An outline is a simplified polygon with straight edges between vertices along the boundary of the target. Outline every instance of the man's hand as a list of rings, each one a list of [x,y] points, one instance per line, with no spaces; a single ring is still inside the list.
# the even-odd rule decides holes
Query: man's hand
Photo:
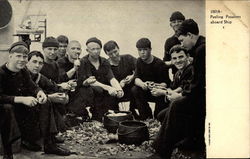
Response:
[[[148,86],[146,82],[143,82],[140,86],[143,90],[147,90],[148,88]]]
[[[148,89],[152,90],[155,86],[155,83],[151,81],[147,81],[145,82],[147,85]]]
[[[124,79],[119,82],[121,83],[119,83],[122,88],[126,85],[125,79]]]
[[[73,80],[70,80],[67,82],[69,86],[71,91],[75,91],[75,89],[77,85],[76,79],[71,79]]]
[[[128,75],[124,80],[125,84],[127,84],[131,83],[132,80],[134,76],[134,74],[130,75]]]
[[[46,94],[42,91],[40,90],[37,94],[37,99],[39,104],[45,104],[47,102],[47,98]]]
[[[89,85],[94,83],[95,81],[96,83],[96,79],[95,76],[91,76],[87,78],[83,83],[83,85]]]
[[[124,94],[123,90],[117,90],[117,95],[115,95],[119,98],[121,98],[125,95]]]
[[[190,63],[191,65],[193,62],[193,57],[189,57],[188,60]]]
[[[171,94],[168,94],[167,97],[169,101],[177,100],[178,99],[182,97],[182,95],[183,94],[179,93],[172,91]]]
[[[69,86],[68,82],[64,82],[57,85],[59,86],[63,89],[66,90],[70,90],[70,84]]]
[[[158,97],[159,96],[165,96],[167,93],[167,91],[162,89],[155,88],[154,87],[151,91],[152,96]]]
[[[165,83],[154,83],[154,87],[156,88],[165,89],[167,86],[167,84]]]
[[[115,97],[116,95],[117,97],[117,90],[115,88],[111,87],[108,89],[109,96],[110,95]]]
[[[30,107],[35,107],[33,106],[37,105],[38,101],[36,98],[29,96],[30,97],[25,97],[19,96],[21,97],[15,97],[14,102],[16,103],[20,103]]]
[[[80,60],[78,59],[74,61],[74,70],[77,71],[80,65]]]
[[[167,66],[171,66],[172,64],[172,62],[170,61],[165,61],[165,63]]]
[[[171,95],[174,91],[172,89],[168,88],[167,91],[167,95]]]
[[[54,94],[49,94],[48,97],[53,103],[59,103],[64,104],[68,103],[69,97],[67,94],[63,93],[52,93]]]

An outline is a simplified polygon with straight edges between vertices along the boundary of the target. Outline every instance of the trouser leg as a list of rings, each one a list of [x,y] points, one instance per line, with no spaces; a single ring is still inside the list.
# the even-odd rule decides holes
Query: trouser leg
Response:
[[[168,114],[169,108],[166,108],[164,109],[158,113],[157,117],[157,121],[158,120],[162,123],[164,120],[165,116],[169,115]]]
[[[1,109],[0,107],[0,130],[1,134],[2,142],[4,153],[5,154],[9,155],[12,154],[12,146],[10,140],[11,123],[11,117],[10,112],[9,110],[4,108],[4,105],[0,105]]]
[[[39,119],[40,115],[39,116],[40,110],[40,105],[36,105],[35,107],[29,107],[22,105],[18,105],[16,106],[15,107],[15,114],[20,131],[22,140],[28,141],[34,143],[42,137],[42,134],[41,127]],[[20,108],[17,108],[18,107]]]
[[[130,101],[129,110],[131,111],[133,116],[134,116],[135,119],[139,119],[139,116],[135,110],[136,108],[136,103],[134,98],[132,97],[131,96]]]
[[[132,93],[135,100],[136,105],[138,109],[140,115],[139,115],[141,120],[144,120],[148,118],[152,118],[152,111],[149,106],[148,101],[148,92],[143,90],[141,90],[143,89],[137,86],[133,86],[131,90]]]
[[[56,109],[58,109],[54,107],[53,103],[49,102],[46,103],[40,106],[39,119],[40,126],[42,138],[43,136],[44,138],[50,135],[51,134],[57,134],[58,132],[58,124],[56,120],[55,108]]]
[[[135,119],[139,119],[139,117],[135,110],[136,108],[136,103],[134,97],[132,93],[132,90],[131,90],[133,86],[131,83],[130,85],[126,86],[123,88],[124,92],[124,97],[123,97],[125,100],[130,102],[129,105],[129,109],[132,113]]]
[[[116,97],[113,97],[108,94],[108,92],[104,91],[100,92],[95,91],[95,97],[94,106],[91,110],[93,116],[91,117],[95,120],[102,121],[102,119],[105,113],[109,111],[107,110],[119,110],[118,103]]]
[[[158,153],[165,158],[171,158],[171,155],[176,143],[184,138],[186,119],[187,116],[183,116],[183,112],[185,114],[188,109],[188,102],[185,98],[178,100],[177,100],[170,103],[169,111],[167,116],[166,114],[157,137],[153,144],[153,146],[156,150],[157,154]]]
[[[165,97],[163,96],[161,97],[154,97],[155,104],[154,117],[157,118],[157,115],[164,109],[168,106],[168,103],[165,102]]]
[[[82,87],[77,90],[76,90],[75,94],[71,96],[69,103],[68,102],[67,107],[68,111],[75,113],[73,114],[82,115],[80,116],[88,115],[88,113],[86,109],[86,106],[93,106],[94,100],[94,90],[90,87]]]

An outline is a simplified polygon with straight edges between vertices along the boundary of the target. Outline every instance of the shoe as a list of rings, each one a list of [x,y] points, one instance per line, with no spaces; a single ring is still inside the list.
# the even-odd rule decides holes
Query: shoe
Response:
[[[21,147],[31,151],[36,151],[34,152],[39,151],[43,148],[41,146],[35,143],[30,142],[28,141],[22,140],[21,145]]]
[[[202,140],[198,140],[195,138],[189,138],[191,137],[187,138],[189,137],[185,138],[176,144],[175,143],[175,147],[179,148],[181,150],[205,150],[205,146],[206,147],[204,142]]]
[[[3,159],[13,159],[13,155],[12,154],[6,155],[8,154],[4,154],[3,157]]]
[[[49,144],[44,146],[44,150],[45,154],[53,154],[61,156],[68,156],[72,153],[70,151],[64,148],[62,148],[55,144]]]
[[[91,122],[91,120],[89,116],[87,114],[86,116],[82,116],[82,122]]]
[[[58,136],[54,136],[53,138],[53,142],[56,143],[64,143],[64,139],[62,137]]]

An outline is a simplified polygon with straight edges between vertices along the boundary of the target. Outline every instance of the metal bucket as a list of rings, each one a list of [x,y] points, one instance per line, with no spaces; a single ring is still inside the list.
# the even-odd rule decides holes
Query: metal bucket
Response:
[[[116,133],[117,129],[118,129],[119,123],[120,122],[128,120],[132,120],[134,119],[132,113],[129,111],[115,111],[115,113],[125,113],[128,115],[118,116],[109,116],[110,112],[105,113],[103,119],[104,128],[106,128],[107,129],[109,133]]]
[[[146,124],[144,123],[143,122],[130,120],[131,121],[126,121],[120,122],[117,132],[118,132],[118,137],[119,143],[124,144],[128,144],[128,145],[132,144],[139,145],[143,142],[149,140],[149,132]]]

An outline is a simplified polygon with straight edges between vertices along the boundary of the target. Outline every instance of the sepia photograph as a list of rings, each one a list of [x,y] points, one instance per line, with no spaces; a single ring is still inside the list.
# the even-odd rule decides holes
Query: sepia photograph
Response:
[[[199,0],[137,0],[71,0],[0,0],[0,156],[4,159],[100,159],[111,158],[122,159],[126,158],[137,159],[200,159],[222,157],[249,157],[250,136],[249,125],[249,89],[245,87],[245,98],[238,99],[242,109],[235,111],[234,106],[227,108],[228,103],[222,103],[233,94],[237,94],[237,90],[226,97],[228,85],[237,83],[229,82],[232,74],[228,75],[226,69],[222,72],[222,65],[230,65],[231,56],[223,58],[226,49],[228,53],[237,48],[244,51],[240,54],[236,54],[234,58],[240,56],[245,58],[240,65],[235,65],[231,70],[244,67],[238,74],[247,76],[243,82],[249,81],[248,75],[249,69],[249,24],[247,20],[249,5],[247,1],[243,3],[211,1]],[[226,132],[235,125],[230,118],[232,113],[242,126],[238,126],[237,143],[244,148],[234,153],[231,148],[223,145],[234,142],[229,135],[237,133],[231,131],[223,137],[220,132]],[[226,34],[239,35],[241,45],[229,50],[228,46],[234,46]],[[242,34],[233,32],[236,26],[243,26]],[[229,78],[221,81],[223,75]],[[218,52],[222,45],[225,50]],[[215,95],[223,90],[226,93]]]

